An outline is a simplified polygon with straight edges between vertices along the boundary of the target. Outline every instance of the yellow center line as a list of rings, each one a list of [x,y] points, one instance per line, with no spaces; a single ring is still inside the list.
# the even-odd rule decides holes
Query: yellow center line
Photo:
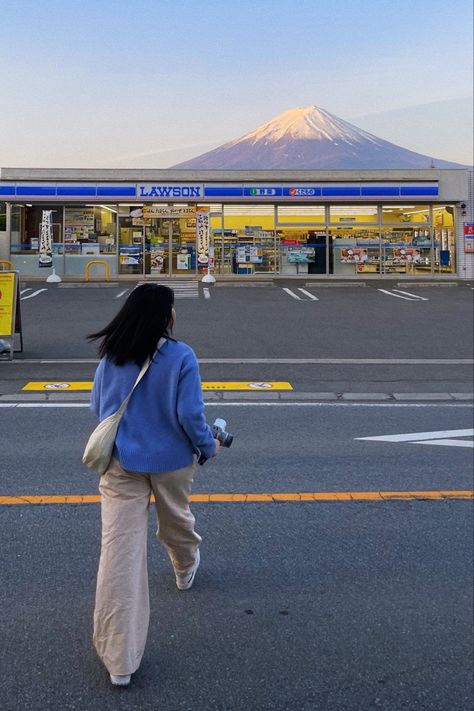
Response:
[[[436,490],[434,491],[401,491],[337,492],[261,493],[230,493],[196,494],[190,496],[190,502],[203,503],[225,502],[229,503],[274,502],[329,502],[352,501],[380,501],[413,500],[469,500],[474,499],[474,490]],[[100,495],[23,495],[19,496],[0,496],[0,506],[13,505],[76,504],[93,504],[100,503]],[[150,500],[154,502],[154,496]]]

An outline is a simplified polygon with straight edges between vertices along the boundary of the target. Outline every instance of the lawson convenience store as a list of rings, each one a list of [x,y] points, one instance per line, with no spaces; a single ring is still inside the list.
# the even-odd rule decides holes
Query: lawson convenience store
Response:
[[[267,171],[85,170],[0,169],[0,259],[9,259],[23,276],[49,275],[52,265],[61,276],[82,276],[89,259],[106,260],[112,275],[147,277],[199,276],[210,265],[216,277],[250,277],[254,275],[339,277],[358,279],[362,277],[425,277],[466,276],[466,261],[473,258],[464,251],[464,227],[468,189],[468,170]],[[45,213],[49,214],[50,258],[45,259],[43,237]],[[209,248],[203,252],[199,234],[204,223],[209,232]]]

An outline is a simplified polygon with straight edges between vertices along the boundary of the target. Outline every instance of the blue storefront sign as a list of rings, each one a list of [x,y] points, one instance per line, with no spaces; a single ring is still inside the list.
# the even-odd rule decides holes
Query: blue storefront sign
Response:
[[[43,201],[84,200],[102,202],[106,200],[119,201],[123,199],[132,199],[138,202],[209,201],[224,201],[269,202],[281,199],[290,202],[360,200],[389,198],[393,200],[411,198],[416,199],[437,197],[439,193],[438,182],[422,183],[320,183],[280,184],[230,183],[224,184],[187,182],[189,183],[117,183],[113,184],[97,183],[78,184],[64,183],[0,183],[0,197],[13,201],[26,199]]]

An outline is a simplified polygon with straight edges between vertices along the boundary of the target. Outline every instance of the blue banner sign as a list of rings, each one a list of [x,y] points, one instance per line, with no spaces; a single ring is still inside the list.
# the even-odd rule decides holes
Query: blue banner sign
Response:
[[[289,202],[301,202],[382,199],[402,200],[410,197],[414,199],[439,197],[438,182],[421,182],[377,183],[373,182],[343,183],[256,184],[252,183],[165,183],[161,182],[123,183],[118,182],[111,184],[85,182],[81,183],[5,183],[0,183],[0,198],[13,200],[61,201],[70,200],[81,200],[102,202],[107,199],[119,202],[122,197],[140,202],[207,201],[222,201],[269,202],[282,200]]]

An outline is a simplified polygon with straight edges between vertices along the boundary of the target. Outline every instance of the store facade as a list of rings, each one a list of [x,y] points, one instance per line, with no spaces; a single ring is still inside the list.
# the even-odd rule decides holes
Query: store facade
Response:
[[[60,276],[83,276],[88,261],[98,259],[108,264],[111,275],[146,277],[197,277],[210,267],[217,277],[248,277],[253,275],[339,277],[359,279],[363,277],[424,277],[465,276],[473,257],[464,249],[464,227],[468,194],[468,170],[304,171],[238,171],[130,170],[72,170],[0,169],[0,259],[9,260],[23,276],[47,275],[52,266]],[[45,220],[49,230],[49,256],[44,254]],[[206,229],[210,239],[201,241]]]

